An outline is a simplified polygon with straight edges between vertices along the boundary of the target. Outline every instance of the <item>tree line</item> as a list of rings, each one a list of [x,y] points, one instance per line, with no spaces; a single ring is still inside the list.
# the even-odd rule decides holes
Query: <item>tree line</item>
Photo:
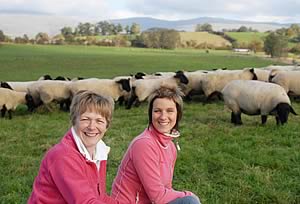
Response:
[[[60,34],[54,36],[50,38],[47,33],[41,32],[36,35],[35,38],[31,39],[25,34],[21,37],[16,37],[13,41],[0,30],[0,42],[28,43],[37,44],[80,44],[89,45],[112,46],[128,46],[152,48],[174,49],[182,46],[179,32],[171,29],[157,28],[152,28],[142,32],[139,24],[135,23],[131,25],[127,25],[123,28],[122,24],[114,24],[107,21],[101,21],[95,24],[89,23],[79,23],[75,28],[69,27],[64,27],[60,29]],[[258,32],[250,27],[242,26],[237,29],[224,29],[221,31],[214,31],[212,25],[208,23],[203,24],[197,24],[195,27],[195,32],[203,32],[203,31],[222,36],[232,44],[232,48],[247,48],[255,52],[258,51],[263,51],[273,57],[277,57],[286,56],[288,52],[300,54],[300,28],[298,24],[293,24],[288,28],[283,28],[273,31],[267,31],[268,35],[261,41],[257,40],[253,40],[247,44],[238,42],[225,33],[230,32]],[[288,48],[288,42],[296,43],[296,47]],[[97,38],[98,35],[101,38]]]

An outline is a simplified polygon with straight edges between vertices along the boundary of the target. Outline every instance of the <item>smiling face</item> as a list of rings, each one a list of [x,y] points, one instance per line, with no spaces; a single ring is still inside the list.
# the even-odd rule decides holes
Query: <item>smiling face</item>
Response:
[[[104,117],[100,114],[94,111],[94,112],[87,111],[82,114],[79,117],[75,125],[75,130],[77,134],[80,138],[83,143],[88,150],[90,152],[94,152],[96,147],[96,144],[102,139],[104,135],[107,130],[107,121],[105,117]]]
[[[152,124],[155,128],[157,130],[162,133],[170,133],[171,131],[174,127],[176,123],[177,117],[177,110],[175,102],[173,100],[166,98],[158,98],[153,101],[152,115]]]

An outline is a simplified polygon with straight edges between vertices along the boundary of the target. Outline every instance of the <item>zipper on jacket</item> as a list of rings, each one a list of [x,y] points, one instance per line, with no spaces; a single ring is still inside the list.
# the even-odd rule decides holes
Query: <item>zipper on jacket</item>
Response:
[[[100,184],[98,182],[97,187],[97,188],[99,196],[100,196]]]

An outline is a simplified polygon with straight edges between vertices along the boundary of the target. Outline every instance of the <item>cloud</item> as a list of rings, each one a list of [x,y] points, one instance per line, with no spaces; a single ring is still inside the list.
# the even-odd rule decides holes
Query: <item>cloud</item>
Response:
[[[298,0],[239,0],[227,0],[229,1],[220,0],[161,0],[78,0],[0,0],[1,11],[11,11],[27,13],[41,13],[68,16],[78,16],[88,18],[96,18],[100,20],[133,17],[139,17],[144,16],[164,19],[169,20],[187,19],[207,16],[208,17],[213,17],[228,18],[240,20],[273,21],[281,22],[284,21],[300,21],[299,11],[300,9],[300,1]]]

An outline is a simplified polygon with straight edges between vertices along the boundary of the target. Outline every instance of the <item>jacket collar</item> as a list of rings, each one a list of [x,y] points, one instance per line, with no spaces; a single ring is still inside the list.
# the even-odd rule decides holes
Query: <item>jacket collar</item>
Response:
[[[149,125],[148,129],[157,139],[159,143],[163,148],[167,148],[170,142],[175,138],[180,136],[179,132],[175,130],[176,134],[166,134],[159,132],[152,124],[150,125]]]

